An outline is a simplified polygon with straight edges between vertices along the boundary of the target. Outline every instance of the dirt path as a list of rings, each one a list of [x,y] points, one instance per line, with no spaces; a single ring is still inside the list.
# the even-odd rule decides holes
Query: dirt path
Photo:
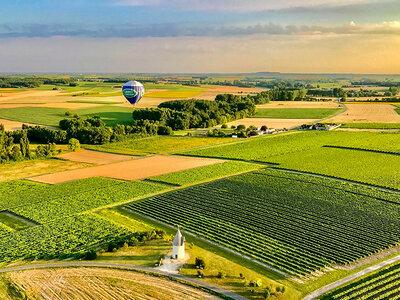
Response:
[[[170,274],[153,268],[147,267],[130,265],[130,264],[113,263],[93,262],[86,261],[84,262],[68,262],[52,263],[31,265],[11,267],[2,269],[0,269],[0,273],[12,272],[19,271],[37,269],[53,268],[78,267],[91,267],[110,268],[114,268],[130,270],[142,272],[149,272],[150,275],[155,274],[160,275],[168,277],[166,278],[178,279],[189,284],[190,285],[199,286],[208,291],[219,294],[223,294],[231,299],[240,300],[245,300],[246,298],[239,295],[235,293],[228,291],[224,289],[202,281],[179,274]]]
[[[397,256],[380,263],[373,266],[367,268],[361,271],[349,276],[335,282],[331,284],[327,285],[322,288],[317,290],[303,298],[303,300],[309,300],[316,299],[320,296],[334,289],[350,282],[365,275],[385,267],[396,262],[400,261],[400,255]]]

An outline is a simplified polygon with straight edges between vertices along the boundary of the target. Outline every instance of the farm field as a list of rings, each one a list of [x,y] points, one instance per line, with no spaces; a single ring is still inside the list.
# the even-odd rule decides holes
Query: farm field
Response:
[[[286,109],[293,108],[291,109],[298,108],[303,108],[301,109],[312,108],[314,109],[319,108],[323,109],[332,108],[340,108],[340,106],[337,102],[331,101],[272,101],[269,103],[256,105],[256,107],[260,109],[267,108],[288,108]]]
[[[133,159],[135,157],[125,155],[121,155],[96,151],[81,149],[75,152],[64,153],[56,156],[57,158],[65,160],[79,162],[95,164],[105,164]]]
[[[354,281],[349,284],[332,291],[319,298],[321,299],[395,299],[399,299],[400,295],[400,264],[397,263],[383,269],[367,275]]]
[[[297,127],[303,124],[313,123],[318,119],[294,119],[272,118],[265,118],[259,117],[261,118],[246,118],[237,120],[227,123],[228,127],[233,126],[244,125],[247,127],[253,125],[259,128],[265,124],[268,128],[283,129],[289,129]]]
[[[346,147],[366,149],[375,151],[399,153],[400,134],[394,133],[366,132],[353,132],[335,131],[333,132],[298,132],[264,137],[231,144],[192,150],[182,153],[183,155],[208,157],[249,161],[256,161],[277,164],[281,167],[309,172],[317,173],[389,187],[399,189],[400,183],[397,168],[400,156],[381,153],[375,153],[363,151],[322,147],[327,145],[332,146]],[[372,160],[375,164],[369,164]]]
[[[347,108],[347,111],[328,120],[326,122],[343,123],[400,123],[400,115],[396,113],[394,105],[388,104],[346,104]]]
[[[107,299],[111,300],[118,299],[158,299],[162,300],[185,299],[219,299],[219,298],[198,289],[163,278],[157,277],[136,272],[115,269],[97,268],[59,268],[57,269],[31,270],[15,272],[9,274],[10,281],[25,288],[26,294],[29,298],[36,299]]]
[[[400,123],[346,123],[342,125],[341,128],[345,128],[364,129],[400,129]]]
[[[329,148],[320,148],[311,150],[299,152],[298,153],[279,156],[272,158],[269,162],[278,163],[279,167],[296,170],[326,175],[371,184],[400,190],[400,175],[396,167],[400,164],[400,155],[396,155],[367,152],[363,151]]]
[[[252,164],[241,162],[225,162],[197,168],[196,168],[168,174],[152,177],[149,178],[149,180],[181,186],[191,184],[202,181],[210,180],[229,175],[235,174],[252,170],[263,167],[260,165]]]
[[[138,139],[131,139],[124,141],[99,145],[84,145],[85,148],[100,151],[123,154],[130,155],[144,155],[166,153],[179,151],[187,149],[199,147],[216,144],[220,144],[236,140],[232,138],[221,138],[193,137],[171,136],[157,136]]]
[[[112,220],[108,221],[103,214],[91,214],[87,212],[92,210],[165,190],[165,186],[144,182],[127,182],[102,178],[92,178],[84,180],[55,185],[46,185],[23,180],[0,183],[0,210],[7,211],[34,224],[32,226],[11,232],[0,230],[0,263],[6,263],[21,259],[36,258],[45,258],[65,256],[78,253],[83,253],[95,245],[106,241],[115,239],[132,231],[129,226],[121,226]]]
[[[82,168],[92,166],[92,164],[76,162],[72,161],[67,161],[55,159],[47,159],[43,160],[39,160],[18,162],[4,164],[0,164],[0,182],[18,179],[31,177],[49,173],[62,171]]]
[[[58,126],[60,120],[66,118],[65,113],[68,109],[64,108],[36,107],[25,106],[27,107],[7,108],[0,109],[0,118],[2,118],[14,121],[23,122],[34,124],[46,125],[55,127]],[[98,115],[108,126],[113,126],[117,124],[132,124],[132,108],[127,107],[109,106],[94,106],[96,107],[86,108],[75,110],[71,110],[72,113],[76,113],[82,116],[91,116]]]
[[[338,113],[343,109],[339,108],[263,108],[259,108],[253,118],[271,118],[294,119],[320,119],[328,117],[334,114]]]
[[[214,164],[220,162],[220,160],[211,159],[170,156],[153,156],[140,159],[118,162],[111,164],[97,166],[76,170],[66,171],[33,177],[29,180],[51,184],[55,184],[69,181],[94,177],[98,176],[124,180],[135,180],[142,179],[153,176],[165,174],[192,168]]]
[[[292,276],[308,277],[311,273],[341,264],[346,264],[396,244],[400,238],[400,224],[399,220],[400,208],[398,202],[390,204],[391,199],[398,199],[398,194],[329,179],[267,169],[235,176],[155,196],[139,201],[133,202],[127,206],[133,211],[170,224],[178,224],[184,229],[267,264]],[[232,218],[232,214],[241,217]]]

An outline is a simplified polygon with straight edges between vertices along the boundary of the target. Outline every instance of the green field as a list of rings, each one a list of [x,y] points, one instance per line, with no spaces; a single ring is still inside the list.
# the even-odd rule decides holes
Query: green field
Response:
[[[151,137],[138,139],[129,139],[119,142],[100,145],[85,145],[84,148],[95,150],[114,153],[133,155],[143,155],[163,153],[173,152],[193,148],[209,145],[218,144],[235,140],[234,139],[228,138],[218,138],[196,137],[168,136],[155,136]]]
[[[400,189],[400,176],[396,167],[400,164],[400,156],[383,153],[387,151],[400,154],[400,135],[396,133],[364,132],[341,132],[305,132],[271,136],[248,140],[237,143],[191,150],[181,154],[188,155],[262,162],[277,164],[281,167],[343,178],[392,188]],[[322,147],[326,145],[359,148],[383,152],[376,153],[365,151]]]
[[[181,186],[214,179],[221,177],[239,173],[248,171],[256,169],[262,167],[261,165],[257,165],[248,163],[240,162],[226,162],[222,163],[216,164],[201,167],[163,175],[148,178],[153,181],[171,184]]]
[[[94,215],[87,214],[90,211],[164,190],[166,186],[153,183],[136,181],[128,182],[103,178],[91,178],[54,185],[47,185],[21,180],[0,183],[0,210],[6,210],[38,224],[32,227],[14,228],[20,231],[9,232],[8,227],[16,226],[15,221],[0,216],[0,222],[9,222],[6,227],[0,226],[0,262],[10,262],[17,259],[26,258],[43,258],[86,251],[95,245],[111,239],[117,238],[121,235],[133,230],[133,227],[118,225],[120,216],[103,213]],[[138,225],[137,230],[141,229]]]
[[[19,107],[15,108],[0,109],[0,118],[27,123],[54,126],[58,126],[60,120],[66,118],[65,113],[67,109],[58,108],[36,107]],[[73,113],[77,113],[81,116],[98,116],[109,126],[113,126],[117,124],[123,124],[128,125],[132,123],[132,108],[127,107],[109,106],[96,106],[96,107],[74,110],[69,110]]]
[[[338,113],[344,109],[341,108],[262,108],[257,110],[256,114],[252,117],[257,118],[281,118],[286,119],[284,118],[291,119],[322,119]]]
[[[398,299],[400,296],[400,264],[398,263],[362,277],[344,286],[330,292],[319,298],[324,300],[333,299],[347,299],[351,300],[360,299]]]
[[[266,169],[227,178],[174,191],[133,202],[127,206],[133,211],[185,229],[278,269],[292,276],[306,276],[315,271],[338,264],[346,264],[396,244],[400,238],[400,201],[397,193],[344,182],[336,180],[275,170]]]
[[[400,123],[347,123],[340,126],[343,128],[347,128],[366,129],[400,129]]]

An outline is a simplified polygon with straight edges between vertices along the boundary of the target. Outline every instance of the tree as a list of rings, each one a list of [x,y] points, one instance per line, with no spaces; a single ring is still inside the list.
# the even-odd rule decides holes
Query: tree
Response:
[[[206,265],[205,264],[204,260],[201,258],[196,257],[195,262],[195,264],[196,268],[203,269],[204,269]]]
[[[261,126],[260,130],[265,132],[266,130],[267,132],[268,128],[266,125],[262,125],[264,126]]]
[[[20,139],[20,149],[21,153],[24,158],[29,158],[31,157],[29,141],[27,135],[27,130],[23,130],[22,132],[22,136]]]
[[[80,149],[80,144],[79,140],[75,139],[76,138],[71,138],[68,142],[68,149],[74,152]]]
[[[270,289],[268,286],[264,291],[264,298],[267,299],[270,297],[271,293]]]
[[[226,277],[226,274],[224,272],[220,271],[219,273],[218,271],[217,278],[221,278],[221,279]]]
[[[242,125],[238,125],[237,127],[237,130],[241,131],[239,130],[245,130],[246,128],[246,126],[241,124]]]

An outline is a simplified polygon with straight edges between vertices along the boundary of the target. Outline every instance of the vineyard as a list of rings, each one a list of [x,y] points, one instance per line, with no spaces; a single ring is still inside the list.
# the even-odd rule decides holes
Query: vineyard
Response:
[[[355,281],[343,287],[337,289],[319,298],[324,300],[333,299],[378,299],[400,299],[400,264],[395,264],[373,273]]]
[[[0,209],[9,211],[41,224],[55,219],[69,216],[96,208],[157,192],[165,189],[165,187],[154,183],[141,182],[137,181],[128,182],[103,178],[91,178],[55,185],[48,185],[33,183],[26,181],[17,181],[2,183],[0,185]]]
[[[21,230],[13,230],[0,222],[0,262],[10,262],[21,259],[38,258],[49,258],[66,256],[79,253],[83,253],[97,245],[117,238],[128,233],[127,229],[107,220],[99,215],[84,213],[94,209],[161,191],[167,187],[158,184],[138,181],[128,182],[103,178],[92,178],[55,185],[46,185],[23,180],[0,183],[0,210],[10,212],[25,218],[29,221],[38,225]]]
[[[305,150],[318,148],[325,145],[339,146],[359,148],[382,151],[387,151],[400,153],[400,135],[396,133],[362,132],[347,132],[343,131],[321,132],[310,131],[312,132],[300,132],[262,137],[255,139],[249,139],[242,142],[231,144],[216,146],[200,149],[190,150],[183,153],[183,155],[212,157],[269,162],[272,157],[281,155],[294,153]]]
[[[279,165],[279,167],[326,175],[400,190],[400,175],[397,167],[400,163],[400,134],[396,133],[362,132],[346,132],[334,131],[332,132],[301,132],[257,138],[238,143],[211,147],[187,151],[183,155],[199,156],[264,162]],[[369,151],[361,151],[364,149]]]
[[[277,170],[265,169],[239,175],[166,193],[130,203],[127,207],[137,213],[154,218],[172,225],[179,225],[184,229],[278,269],[292,276],[301,277],[307,276],[311,273],[341,264],[346,264],[394,245],[400,241],[400,209],[398,193],[320,177],[297,174]]]
[[[225,162],[223,163],[210,165],[191,169],[173,173],[166,174],[149,178],[151,181],[166,183],[181,186],[203,181],[208,180],[252,170],[262,167],[259,165],[241,162]]]

